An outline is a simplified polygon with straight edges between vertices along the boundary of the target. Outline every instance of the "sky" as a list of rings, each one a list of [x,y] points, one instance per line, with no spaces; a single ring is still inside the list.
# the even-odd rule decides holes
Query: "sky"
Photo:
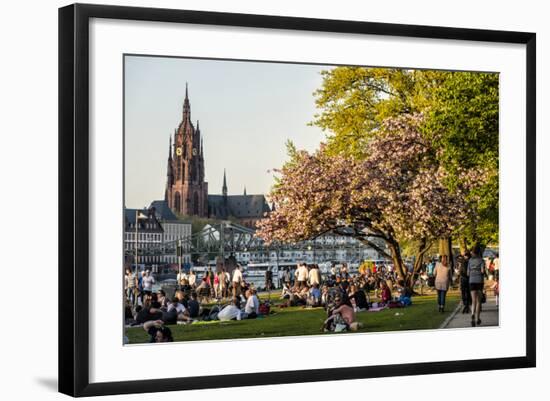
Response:
[[[170,137],[181,120],[187,82],[191,107],[191,118],[195,125],[198,119],[204,143],[205,175],[210,194],[221,194],[224,167],[226,169],[229,194],[242,194],[245,186],[248,194],[267,194],[274,182],[272,169],[281,167],[287,159],[285,142],[291,139],[299,149],[315,150],[327,135],[319,128],[308,126],[316,114],[314,91],[322,85],[320,71],[332,68],[327,66],[196,59],[125,56],[125,203],[128,208],[146,207],[154,200],[163,199],[166,180],[167,161]]]

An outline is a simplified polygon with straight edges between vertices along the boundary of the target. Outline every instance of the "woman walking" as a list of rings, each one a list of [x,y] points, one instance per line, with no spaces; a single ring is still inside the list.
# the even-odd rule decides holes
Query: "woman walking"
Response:
[[[480,317],[483,291],[484,285],[485,263],[480,254],[480,249],[477,245],[472,251],[472,256],[468,262],[468,269],[469,283],[472,300],[472,305],[471,326],[474,327],[481,324],[481,320]]]
[[[452,278],[452,272],[448,262],[448,255],[442,255],[441,262],[437,263],[434,271],[435,283],[435,287],[437,291],[438,297],[438,308],[439,312],[444,312],[446,294],[449,288]]]

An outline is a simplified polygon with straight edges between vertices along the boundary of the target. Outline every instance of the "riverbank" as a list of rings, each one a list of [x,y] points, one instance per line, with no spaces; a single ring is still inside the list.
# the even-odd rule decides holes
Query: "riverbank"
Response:
[[[321,308],[308,309],[300,307],[281,308],[273,305],[272,310],[274,314],[259,319],[251,320],[222,322],[218,321],[204,322],[198,322],[186,325],[169,325],[175,341],[196,341],[230,339],[260,338],[308,335],[327,335],[319,331],[327,313]],[[363,328],[358,332],[384,332],[408,330],[438,329],[454,310],[460,302],[459,292],[454,291],[448,293],[446,311],[442,313],[437,312],[436,294],[413,297],[413,305],[405,308],[385,309],[378,312],[372,312],[368,311],[357,313],[357,321],[363,323]],[[144,343],[148,342],[148,335],[141,327],[127,328],[127,335],[131,344]],[[271,299],[276,300],[279,296],[272,293]]]

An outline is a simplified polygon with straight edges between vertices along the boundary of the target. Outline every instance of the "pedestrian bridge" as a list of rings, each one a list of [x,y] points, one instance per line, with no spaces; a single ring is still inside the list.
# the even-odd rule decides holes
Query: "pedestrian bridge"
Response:
[[[345,250],[350,254],[356,254],[359,261],[363,252],[368,247],[359,241],[341,234],[336,235],[329,233],[304,241],[289,243],[274,242],[268,245],[260,238],[255,235],[255,230],[229,221],[224,221],[216,224],[208,224],[200,231],[189,236],[185,236],[160,244],[148,244],[148,248],[139,248],[139,256],[152,256],[173,255],[177,253],[177,248],[181,245],[182,253],[201,256],[211,259],[216,256],[226,257],[230,255],[249,252],[256,254],[283,256],[285,252],[295,252],[300,251],[313,253],[315,260],[315,254],[326,259],[337,259],[334,257],[330,258],[331,254],[335,256],[337,251]],[[126,251],[127,256],[133,256],[133,250]]]

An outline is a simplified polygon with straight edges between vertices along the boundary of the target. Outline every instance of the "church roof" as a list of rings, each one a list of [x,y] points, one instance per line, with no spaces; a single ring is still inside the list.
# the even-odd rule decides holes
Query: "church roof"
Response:
[[[155,212],[157,219],[164,221],[174,221],[178,220],[177,217],[169,207],[167,202],[163,200],[156,200],[151,203],[150,207],[155,208]]]
[[[224,197],[223,195],[208,195],[208,203],[213,215],[227,217],[232,216],[238,218],[252,218],[263,217],[265,213],[271,211],[265,199],[264,195],[227,195],[227,210],[225,210]]]
[[[129,229],[128,228],[130,224],[135,224],[138,211],[142,215],[147,217],[146,221],[153,224],[153,226],[148,227],[144,225],[144,221],[139,219],[139,229],[142,231],[163,232],[163,229],[155,215],[151,213],[151,209],[132,209],[124,208],[125,224],[125,229]]]

